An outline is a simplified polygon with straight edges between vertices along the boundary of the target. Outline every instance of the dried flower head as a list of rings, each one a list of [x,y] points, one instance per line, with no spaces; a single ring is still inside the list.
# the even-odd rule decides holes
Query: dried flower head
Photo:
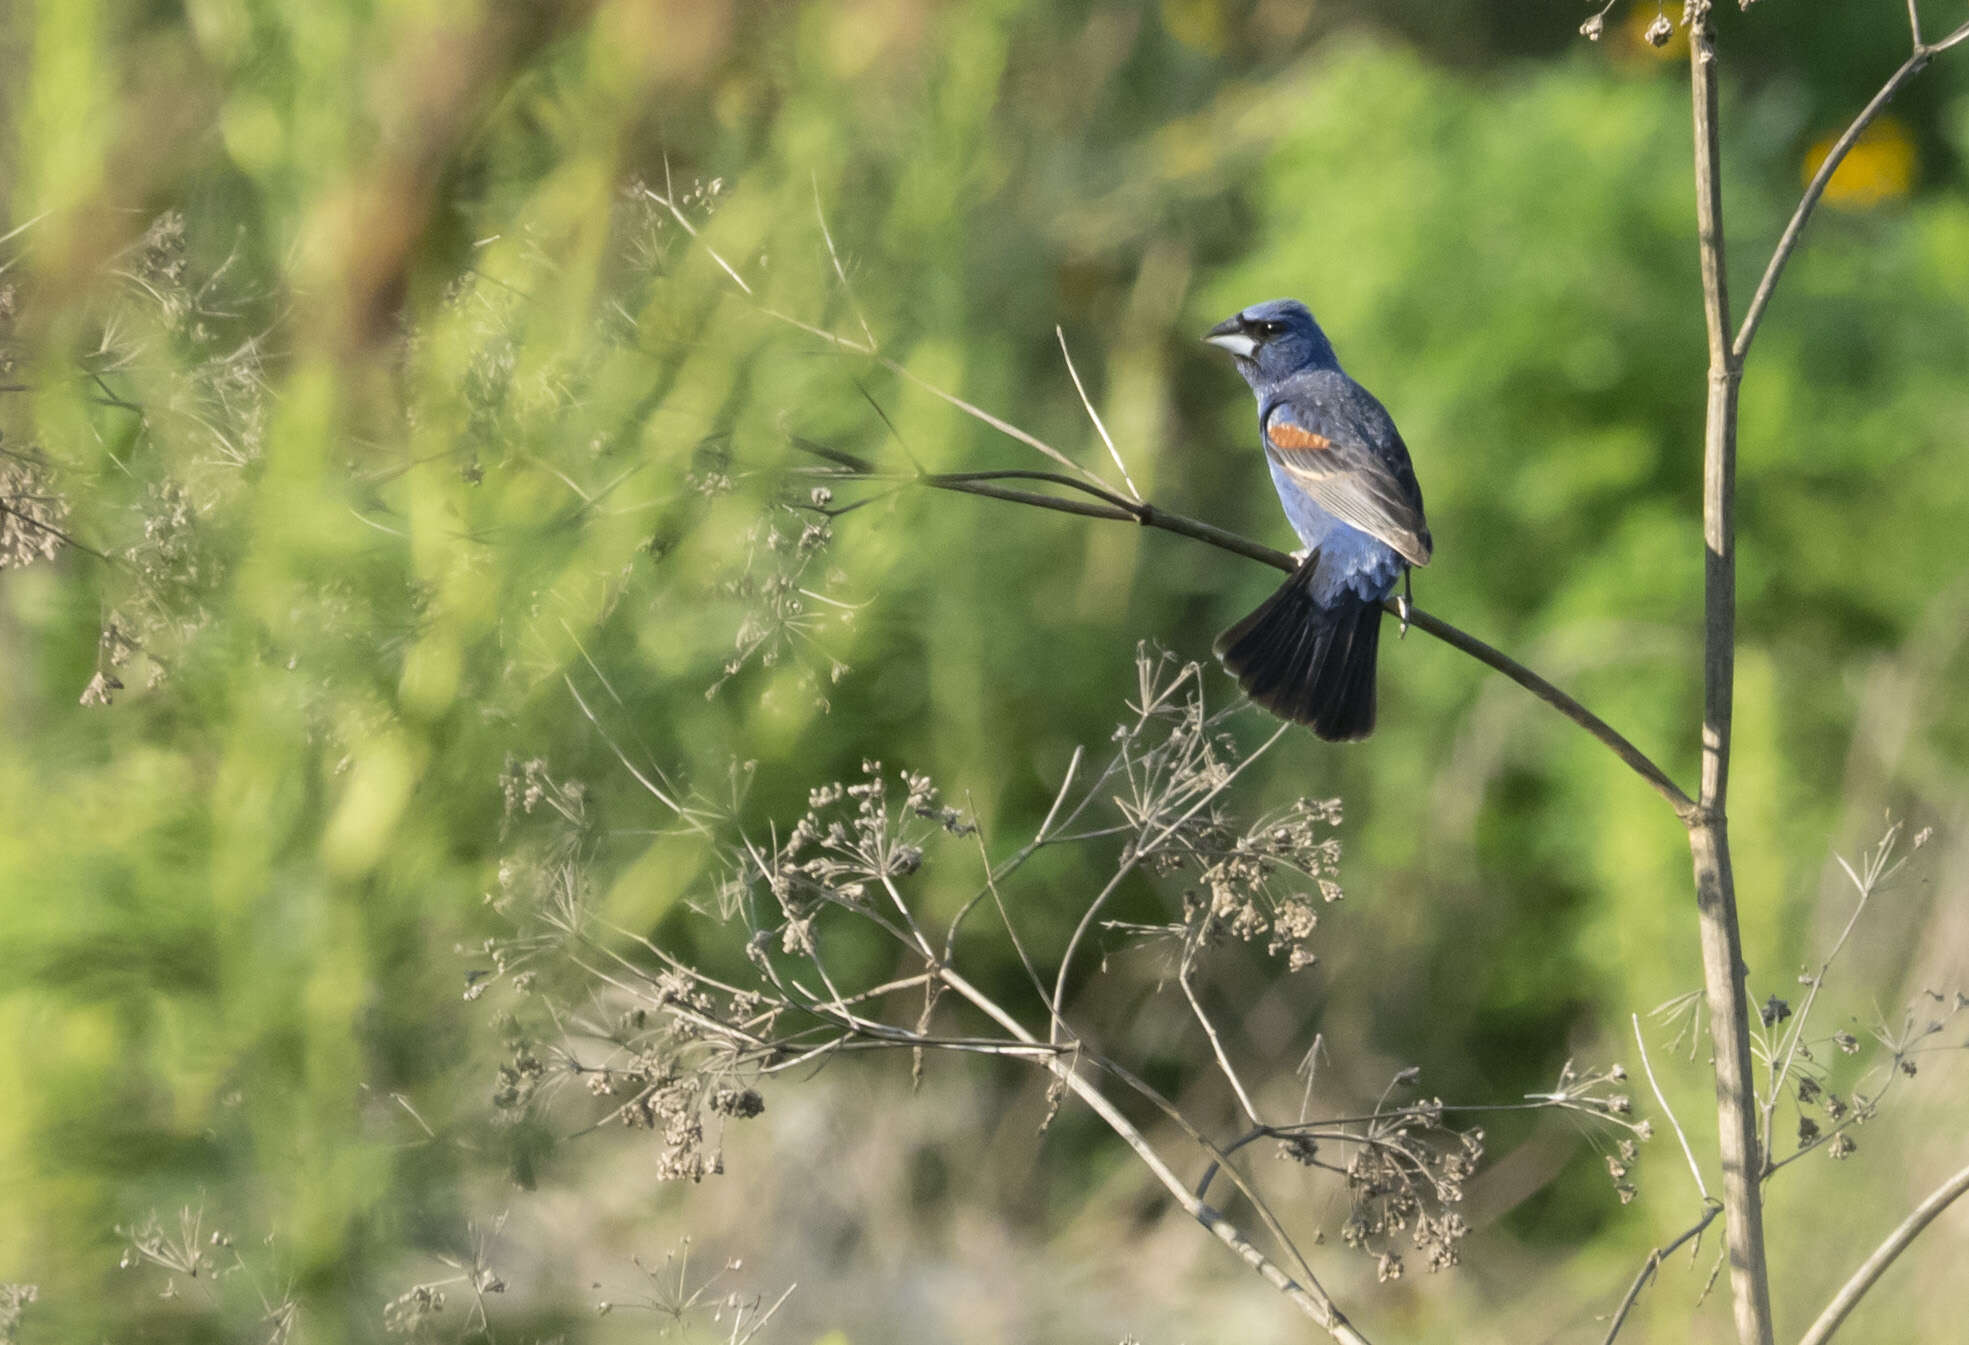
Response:
[[[63,547],[69,504],[56,487],[51,469],[35,450],[15,451],[0,449],[0,569],[19,568],[53,559]]]
[[[384,1327],[389,1334],[411,1336],[424,1332],[443,1314],[446,1304],[446,1295],[443,1289],[433,1285],[416,1285],[386,1303],[383,1312]]]

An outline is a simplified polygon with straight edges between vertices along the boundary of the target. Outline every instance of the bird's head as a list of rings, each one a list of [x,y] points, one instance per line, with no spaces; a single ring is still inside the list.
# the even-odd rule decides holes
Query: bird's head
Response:
[[[1223,321],[1204,335],[1203,340],[1231,352],[1241,373],[1254,387],[1308,369],[1337,367],[1337,361],[1330,343],[1308,309],[1297,300],[1281,299],[1253,305]]]

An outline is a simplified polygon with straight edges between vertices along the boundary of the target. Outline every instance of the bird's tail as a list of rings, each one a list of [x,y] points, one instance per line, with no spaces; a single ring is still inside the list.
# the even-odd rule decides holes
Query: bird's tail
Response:
[[[1282,718],[1310,725],[1321,739],[1339,741],[1363,738],[1371,733],[1375,722],[1376,670],[1381,607],[1348,591],[1321,601],[1311,592],[1316,552],[1261,606],[1218,638],[1214,650],[1253,701]]]

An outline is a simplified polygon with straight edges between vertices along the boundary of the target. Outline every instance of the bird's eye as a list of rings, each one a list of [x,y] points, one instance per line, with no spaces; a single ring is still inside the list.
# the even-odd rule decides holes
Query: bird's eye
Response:
[[[1266,320],[1255,324],[1257,330],[1260,335],[1268,338],[1278,336],[1286,330],[1286,325],[1282,322],[1274,320]]]

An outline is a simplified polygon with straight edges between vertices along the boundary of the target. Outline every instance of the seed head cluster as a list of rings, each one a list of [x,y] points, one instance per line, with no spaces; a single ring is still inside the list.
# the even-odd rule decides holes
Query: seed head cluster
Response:
[[[826,906],[865,907],[873,892],[915,875],[925,863],[925,847],[932,835],[968,836],[975,829],[959,811],[942,803],[938,789],[927,775],[903,770],[889,776],[879,761],[866,760],[858,780],[831,783],[809,790],[808,807],[782,841],[769,851],[747,846],[745,867],[752,882],[766,893],[780,920],[763,917],[762,928],[777,923],[781,950],[790,954],[811,953],[814,917]]]
[[[1351,1211],[1341,1227],[1342,1243],[1376,1259],[1378,1277],[1384,1281],[1401,1277],[1406,1263],[1395,1238],[1404,1233],[1430,1273],[1459,1264],[1459,1246],[1470,1227],[1454,1208],[1463,1199],[1465,1184],[1475,1172],[1484,1152],[1484,1131],[1476,1127],[1459,1130],[1444,1123],[1444,1106],[1438,1098],[1416,1104],[1385,1110],[1358,1128],[1349,1127],[1335,1138],[1351,1148],[1344,1170]],[[1317,1163],[1317,1148],[1308,1150],[1309,1136],[1299,1135],[1287,1141],[1284,1155],[1302,1163]]]

